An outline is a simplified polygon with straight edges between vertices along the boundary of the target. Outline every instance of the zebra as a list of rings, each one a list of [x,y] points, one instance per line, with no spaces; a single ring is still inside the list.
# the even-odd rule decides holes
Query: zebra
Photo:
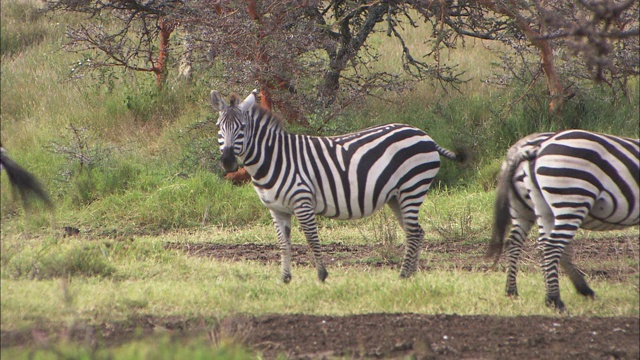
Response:
[[[424,240],[424,233],[418,221],[419,209],[432,182],[440,167],[440,154],[448,159],[462,162],[465,156],[463,151],[453,152],[440,147],[425,133],[417,128],[401,124],[374,126],[354,133],[329,137],[318,137],[288,133],[284,128],[279,117],[256,103],[256,90],[241,102],[237,94],[231,94],[228,104],[217,91],[213,90],[210,95],[213,109],[220,112],[217,123],[222,165],[227,172],[235,171],[238,166],[237,159],[244,163],[244,167],[251,176],[254,187],[261,201],[269,210],[275,226],[281,254],[281,280],[285,283],[291,282],[291,230],[292,216],[296,217],[313,254],[318,277],[323,283],[328,274],[322,259],[317,228],[316,215],[339,219],[356,219],[369,216],[388,203],[406,235],[405,252],[400,274],[401,279],[409,277],[416,271],[418,255]]]
[[[541,264],[546,286],[546,305],[555,307],[559,311],[565,311],[565,306],[560,297],[558,278],[558,264],[563,267],[579,294],[589,298],[595,297],[595,293],[586,282],[583,272],[576,268],[571,261],[569,252],[564,252],[579,228],[600,231],[619,229],[639,224],[639,187],[640,179],[639,140],[580,130],[567,130],[555,133],[540,133],[532,134],[520,140],[509,149],[499,177],[494,208],[493,232],[487,256],[495,256],[496,263],[504,249],[508,262],[506,292],[508,296],[517,297],[517,263],[522,251],[523,243],[535,221],[539,227],[537,246],[543,256]],[[511,228],[507,241],[503,243],[510,222]]]
[[[43,201],[48,208],[53,208],[53,203],[52,203],[43,187],[35,176],[23,168],[9,157],[5,148],[0,143],[0,171],[6,169],[7,174],[15,195],[16,190],[20,193],[25,209],[29,207],[28,199],[32,196]]]

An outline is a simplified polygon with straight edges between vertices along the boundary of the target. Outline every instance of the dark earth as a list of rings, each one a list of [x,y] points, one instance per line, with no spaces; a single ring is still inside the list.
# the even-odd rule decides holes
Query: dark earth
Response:
[[[574,317],[567,315],[558,317],[528,316],[511,317],[405,314],[379,313],[347,316],[323,316],[274,314],[260,317],[240,315],[228,317],[219,321],[186,317],[156,318],[148,316],[131,318],[126,321],[95,324],[41,324],[33,328],[16,331],[1,331],[1,346],[36,346],[60,337],[91,345],[116,346],[133,340],[168,333],[172,339],[201,338],[213,342],[228,340],[242,344],[267,360],[280,357],[291,359],[371,358],[460,359],[640,359],[640,323],[637,317],[618,318]],[[594,240],[578,241],[572,250],[574,262],[590,277],[604,277],[612,281],[638,280],[639,238],[626,236]],[[424,253],[429,255],[420,263],[420,271],[428,271],[431,264],[469,271],[487,271],[492,264],[482,257],[485,245],[460,242],[428,243]],[[398,268],[402,249],[394,246],[324,244],[323,248],[329,270],[333,264]],[[168,243],[166,248],[184,251],[191,255],[227,260],[250,261],[279,264],[279,253],[276,245],[241,244],[237,245]],[[305,245],[293,245],[293,260],[301,266],[311,266]],[[523,262],[523,267],[535,268],[537,263],[532,246]]]

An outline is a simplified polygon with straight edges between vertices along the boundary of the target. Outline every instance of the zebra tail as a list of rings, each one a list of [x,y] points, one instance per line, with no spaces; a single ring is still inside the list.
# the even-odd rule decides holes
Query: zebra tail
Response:
[[[537,150],[530,150],[523,152],[519,152],[513,156],[509,154],[503,164],[498,180],[494,205],[494,211],[492,231],[492,235],[486,256],[488,258],[494,257],[494,265],[498,262],[503,250],[504,239],[511,222],[509,193],[512,191],[512,180],[519,165],[524,161],[533,159],[537,154]]]
[[[34,175],[21,167],[5,154],[3,151],[0,155],[0,161],[3,167],[6,169],[8,177],[13,188],[19,190],[25,207],[28,207],[28,196],[32,195],[43,201],[48,208],[52,209],[53,205],[46,192],[43,187]]]
[[[443,148],[436,143],[435,145],[437,150],[439,154],[448,159],[454,161],[462,163],[465,163],[467,159],[467,155],[465,150],[460,148],[456,149],[455,151],[451,151],[447,149]]]

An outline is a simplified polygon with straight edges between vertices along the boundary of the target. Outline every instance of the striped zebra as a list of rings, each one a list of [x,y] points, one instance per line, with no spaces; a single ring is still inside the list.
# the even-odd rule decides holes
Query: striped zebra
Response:
[[[16,189],[20,194],[25,208],[29,208],[29,198],[34,197],[43,201],[47,207],[52,208],[53,205],[44,189],[35,176],[23,168],[9,157],[4,147],[0,146],[0,170],[6,170],[10,182],[15,195]]]
[[[546,287],[546,303],[563,312],[565,307],[560,297],[558,278],[558,265],[563,267],[578,292],[587,297],[594,297],[595,293],[588,285],[581,271],[572,264],[569,253],[564,251],[580,228],[600,231],[625,228],[639,224],[639,184],[640,180],[639,149],[639,140],[579,130],[568,130],[555,133],[539,133],[530,135],[520,140],[509,149],[498,182],[494,211],[493,235],[489,247],[488,256],[494,256],[497,263],[503,249],[503,240],[511,223],[511,229],[504,246],[508,264],[506,290],[508,296],[518,296],[516,281],[518,260],[528,233],[535,222],[539,225],[538,248],[542,254],[542,266]]]
[[[402,278],[411,276],[416,270],[417,260],[424,238],[424,233],[418,222],[419,209],[432,182],[440,167],[440,155],[452,160],[463,161],[463,155],[441,148],[427,134],[416,128],[400,124],[376,126],[354,133],[331,137],[320,137],[292,134],[285,131],[278,117],[256,104],[256,90],[243,101],[235,94],[230,96],[228,105],[215,89],[211,94],[212,107],[220,113],[217,123],[219,130],[218,138],[222,152],[221,161],[226,171],[236,171],[238,158],[243,163],[263,204],[269,209],[275,225],[281,252],[281,280],[287,284],[291,279],[291,245],[290,240],[292,215],[297,218],[315,259],[318,278],[323,282],[328,274],[322,260],[316,221],[317,215],[340,219],[356,219],[371,215],[386,204],[391,208],[406,235],[405,252],[400,274]]]

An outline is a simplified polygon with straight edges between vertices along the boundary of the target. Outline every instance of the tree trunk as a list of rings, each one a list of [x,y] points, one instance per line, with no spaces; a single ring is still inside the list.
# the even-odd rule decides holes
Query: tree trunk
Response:
[[[156,81],[158,89],[161,90],[164,82],[164,78],[166,74],[166,70],[165,63],[168,52],[169,39],[171,34],[174,30],[176,25],[175,21],[163,17],[158,20],[158,25],[160,29],[160,37],[159,54],[156,66],[154,66],[153,71],[156,76]]]
[[[541,63],[547,82],[550,98],[548,109],[550,113],[555,114],[559,112],[565,101],[563,87],[559,79],[555,69],[553,49],[549,41],[541,38],[542,29],[539,33],[533,29],[526,18],[519,13],[517,6],[514,1],[501,1],[477,0],[482,6],[492,11],[506,16],[514,20],[517,26],[524,34],[529,42],[540,50]]]

